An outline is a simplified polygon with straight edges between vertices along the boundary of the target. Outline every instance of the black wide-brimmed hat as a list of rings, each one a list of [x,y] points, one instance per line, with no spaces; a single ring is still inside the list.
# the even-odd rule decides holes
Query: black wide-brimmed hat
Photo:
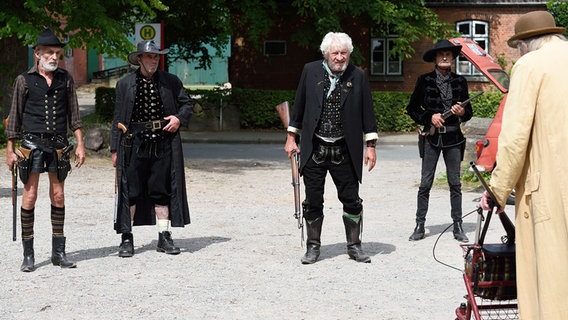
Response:
[[[427,62],[434,62],[434,59],[437,51],[449,50],[451,51],[453,55],[453,59],[454,59],[460,54],[462,46],[460,45],[454,45],[448,40],[443,39],[437,42],[433,48],[425,52],[423,56],[423,60]]]
[[[42,31],[38,37],[37,43],[33,46],[34,50],[37,46],[48,46],[59,47],[63,47],[67,44],[62,42],[55,36],[54,31],[48,28],[43,31]]]
[[[161,55],[169,53],[169,49],[160,50],[154,40],[143,40],[145,41],[140,41],[137,45],[137,51],[133,52],[128,55],[128,62],[134,65],[139,65],[139,63],[137,59],[140,54],[145,53],[150,53],[161,54]]]

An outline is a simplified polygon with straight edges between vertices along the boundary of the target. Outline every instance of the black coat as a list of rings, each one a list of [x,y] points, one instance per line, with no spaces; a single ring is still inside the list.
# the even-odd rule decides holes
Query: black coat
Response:
[[[341,116],[347,148],[351,157],[353,167],[360,182],[362,174],[364,139],[364,133],[377,133],[377,125],[373,107],[373,101],[368,80],[365,74],[361,69],[349,64],[341,77]],[[300,167],[301,173],[313,151],[313,139],[322,111],[324,95],[324,78],[326,73],[322,67],[322,60],[307,63],[304,67],[296,93],[293,111],[289,125],[302,130],[300,142],[301,161]]]
[[[110,149],[117,152],[117,167],[118,191],[119,195],[115,220],[114,228],[118,234],[131,231],[128,194],[128,186],[124,164],[124,149],[122,145],[125,135],[116,127],[119,122],[128,127],[131,121],[135,98],[136,84],[136,73],[132,73],[119,81],[116,86],[116,101],[114,114]],[[184,160],[180,134],[178,129],[173,138],[171,144],[172,155],[171,176],[171,196],[169,208],[171,227],[182,227],[190,222],[189,212],[184,169]],[[193,112],[193,105],[184,88],[182,83],[178,77],[167,72],[157,71],[153,77],[157,77],[161,97],[164,107],[166,116],[175,115],[180,121],[182,126],[187,126],[189,119]],[[144,199],[137,203],[134,225],[154,225],[156,221],[154,208],[150,202]]]
[[[442,103],[440,92],[436,84],[436,72],[433,71],[422,75],[417,79],[415,87],[406,109],[409,116],[417,123],[423,126],[425,132],[428,132],[432,126],[431,121],[432,115],[446,111]],[[464,77],[451,72],[449,80],[452,91],[452,105],[467,100],[469,97],[467,80]],[[427,136],[430,143],[436,146],[452,146],[466,142],[460,129],[457,132],[447,133],[441,135],[437,133],[432,136]],[[463,122],[470,120],[472,116],[472,111],[471,102],[464,106],[465,114],[460,117],[453,115],[445,120],[445,126],[459,125]]]

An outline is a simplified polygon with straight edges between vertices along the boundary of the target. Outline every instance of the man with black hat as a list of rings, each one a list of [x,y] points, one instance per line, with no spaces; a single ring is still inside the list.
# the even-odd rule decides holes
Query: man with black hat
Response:
[[[193,105],[178,77],[158,69],[160,57],[170,50],[160,50],[154,41],[142,41],[137,44],[137,51],[128,54],[128,62],[139,67],[136,71],[119,81],[116,86],[116,101],[110,149],[112,153],[113,164],[117,169],[117,197],[114,228],[116,232],[123,235],[118,254],[121,258],[134,256],[132,225],[159,225],[157,251],[169,254],[179,254],[181,249],[174,245],[169,227],[182,227],[190,223],[184,169],[183,153],[179,128],[187,125],[193,110]]]
[[[428,134],[421,140],[423,149],[420,155],[422,159],[421,180],[417,196],[416,226],[409,240],[414,241],[423,239],[425,235],[425,222],[428,209],[430,192],[433,182],[439,157],[442,152],[446,167],[447,177],[450,193],[451,215],[453,222],[453,234],[455,239],[461,242],[469,241],[462,228],[462,200],[460,174],[460,165],[463,158],[466,139],[461,131],[460,124],[472,118],[472,109],[471,104],[461,105],[461,101],[469,99],[468,86],[465,78],[450,71],[454,60],[461,51],[461,46],[452,44],[449,40],[439,40],[434,47],[424,53],[423,60],[427,62],[434,62],[434,71],[421,75],[418,79],[406,109],[408,114],[415,122],[424,127],[423,132]],[[452,113],[446,119],[441,115],[448,110]]]
[[[568,70],[568,43],[564,34],[565,28],[556,26],[553,15],[545,11],[535,11],[522,15],[516,22],[513,35],[508,41],[509,47],[518,48],[521,57],[514,64],[498,142],[497,164],[491,175],[490,186],[500,208],[495,212],[500,213],[505,206],[508,195],[515,189],[516,275],[520,319],[568,320],[568,305],[565,300],[568,295],[568,192],[568,173],[565,169],[565,162],[568,157],[566,145],[568,138],[568,111],[565,95]],[[483,209],[489,210],[489,196],[485,191],[480,204]]]
[[[52,241],[52,264],[65,268],[73,268],[77,265],[67,259],[65,251],[64,220],[65,216],[64,183],[68,173],[71,169],[69,154],[73,148],[67,137],[68,128],[72,131],[77,142],[75,153],[75,166],[79,167],[85,162],[85,155],[82,132],[82,123],[73,79],[69,73],[57,66],[65,44],[60,42],[51,29],[46,29],[39,36],[33,52],[35,62],[31,69],[19,75],[15,80],[13,98],[7,126],[5,131],[8,139],[6,162],[11,171],[14,167],[17,162],[20,177],[25,186],[22,198],[21,213],[22,240],[24,255],[21,271],[30,272],[35,271],[35,262],[33,242],[34,236],[35,204],[37,199],[40,172],[48,172],[51,207]],[[16,141],[21,137],[21,146],[16,148]]]

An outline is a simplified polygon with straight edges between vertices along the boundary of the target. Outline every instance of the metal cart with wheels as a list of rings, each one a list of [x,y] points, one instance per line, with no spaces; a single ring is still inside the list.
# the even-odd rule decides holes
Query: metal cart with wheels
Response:
[[[515,253],[515,228],[505,212],[498,214],[507,235],[501,237],[501,243],[484,244],[484,240],[493,214],[493,209],[484,217],[482,208],[478,208],[478,214],[475,240],[474,244],[462,244],[465,268],[464,269],[463,278],[466,289],[465,301],[456,309],[456,320],[509,319],[518,319]],[[494,200],[494,197],[481,175],[472,162],[472,169],[476,174],[486,190]]]

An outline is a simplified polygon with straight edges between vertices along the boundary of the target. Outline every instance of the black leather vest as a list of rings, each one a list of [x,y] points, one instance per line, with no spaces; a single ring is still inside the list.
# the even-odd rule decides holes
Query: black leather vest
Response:
[[[23,127],[25,132],[40,133],[54,133],[65,134],[68,128],[67,121],[68,97],[68,72],[58,69],[54,74],[51,86],[49,88],[45,79],[37,73],[23,73],[28,89],[23,115]]]

